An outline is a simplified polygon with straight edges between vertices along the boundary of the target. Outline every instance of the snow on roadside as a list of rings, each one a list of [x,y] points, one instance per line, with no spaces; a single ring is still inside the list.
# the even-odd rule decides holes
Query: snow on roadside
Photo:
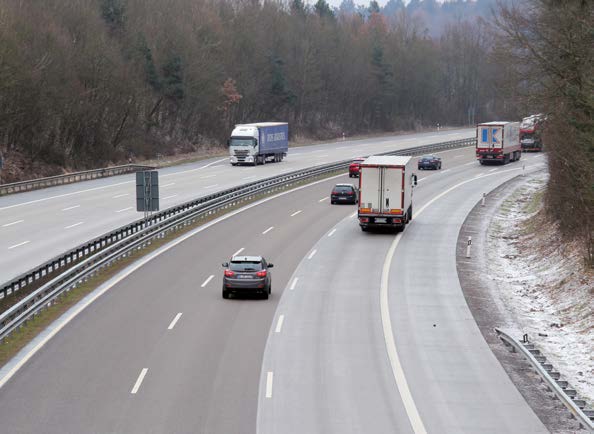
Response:
[[[553,365],[589,404],[594,404],[594,272],[586,267],[577,245],[565,245],[560,242],[556,227],[548,223],[542,210],[542,197],[548,176],[543,174],[532,179],[512,194],[501,206],[489,227],[487,256],[489,277],[496,282],[501,300],[505,304],[515,324],[511,327],[528,334],[530,338]]]

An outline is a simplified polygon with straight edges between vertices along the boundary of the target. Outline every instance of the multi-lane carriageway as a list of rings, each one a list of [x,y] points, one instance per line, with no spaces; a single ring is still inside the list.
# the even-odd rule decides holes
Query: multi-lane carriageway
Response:
[[[414,221],[402,235],[364,233],[359,230],[352,206],[330,206],[327,195],[335,182],[349,182],[346,175],[318,182],[232,213],[184,236],[114,277],[64,317],[0,372],[0,420],[3,433],[353,433],[546,432],[487,347],[464,301],[456,273],[455,244],[460,224],[483,194],[523,171],[541,170],[545,163],[540,155],[524,156],[522,161],[504,166],[479,166],[470,148],[441,152],[445,169],[437,172],[419,172]],[[274,263],[272,297],[268,300],[222,300],[221,295],[221,263],[239,250],[264,255]]]

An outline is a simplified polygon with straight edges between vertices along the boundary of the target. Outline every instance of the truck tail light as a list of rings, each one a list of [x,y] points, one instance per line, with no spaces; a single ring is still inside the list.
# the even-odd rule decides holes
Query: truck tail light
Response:
[[[267,273],[267,271],[265,270],[260,271],[256,272],[256,276],[259,277],[266,277]]]
[[[393,223],[398,223],[398,224],[402,222],[402,220],[400,219],[393,219]]]
[[[224,276],[227,277],[231,277],[235,276],[235,272],[232,271],[228,269],[227,268],[224,272]]]
[[[367,223],[369,222],[369,218],[365,217],[360,217],[359,219],[361,223]]]

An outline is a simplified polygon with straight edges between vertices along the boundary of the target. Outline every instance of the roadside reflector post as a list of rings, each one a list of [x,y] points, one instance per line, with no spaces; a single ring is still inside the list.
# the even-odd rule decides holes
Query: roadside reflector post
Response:
[[[345,133],[343,131],[342,136],[342,140],[345,141],[346,139]]]
[[[522,176],[525,176],[525,164],[523,164],[522,169]]]
[[[482,195],[481,207],[482,206],[484,207],[485,205],[486,195],[484,192]]]
[[[468,236],[467,247],[466,254],[466,258],[470,258],[471,249],[472,241],[472,237],[470,236]]]

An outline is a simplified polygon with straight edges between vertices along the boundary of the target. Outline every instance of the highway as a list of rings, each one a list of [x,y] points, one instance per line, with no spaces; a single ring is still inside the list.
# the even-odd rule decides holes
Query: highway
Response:
[[[82,243],[142,217],[142,213],[136,212],[134,175],[124,175],[0,197],[0,282],[5,282]],[[472,137],[476,134],[473,128],[378,138],[336,142],[319,145],[291,148],[284,162],[254,167],[232,167],[226,158],[211,159],[196,163],[160,169],[160,188],[161,210],[213,192],[278,174],[317,165],[359,156],[433,143]]]
[[[542,155],[528,155],[519,163],[493,167],[477,165],[472,148],[442,152],[444,170],[419,173],[419,185],[414,192],[415,219],[402,235],[362,233],[357,225],[354,206],[330,206],[328,197],[333,183],[350,181],[345,175],[303,187],[226,216],[190,233],[114,277],[96,292],[103,295],[75,316],[86,304],[85,300],[62,318],[61,329],[48,330],[0,373],[0,417],[3,433],[341,433],[547,432],[488,349],[466,305],[458,282],[454,257],[458,228],[482,194],[520,173],[524,163],[527,171],[543,168]],[[272,297],[268,300],[225,300],[221,299],[222,263],[237,251],[262,255],[274,264]],[[23,355],[31,358],[20,366]]]

